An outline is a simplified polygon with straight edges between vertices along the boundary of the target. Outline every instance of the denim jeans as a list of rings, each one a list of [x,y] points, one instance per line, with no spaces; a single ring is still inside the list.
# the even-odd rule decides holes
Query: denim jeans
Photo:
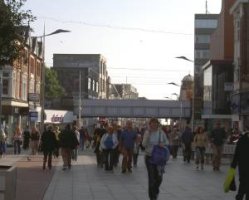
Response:
[[[23,143],[19,140],[14,140],[14,154],[20,154],[21,152],[21,143]]]
[[[159,173],[156,165],[150,163],[150,158],[149,156],[145,156],[145,162],[148,174],[148,190],[149,198],[152,200],[156,200],[158,196],[159,192],[159,188],[162,182],[162,174],[160,175]]]

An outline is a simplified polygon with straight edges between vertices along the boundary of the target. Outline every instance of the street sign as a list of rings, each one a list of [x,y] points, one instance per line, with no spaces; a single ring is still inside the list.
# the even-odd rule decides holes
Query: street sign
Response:
[[[29,93],[28,96],[29,101],[38,102],[40,101],[40,94],[36,93]]]
[[[30,121],[33,121],[34,122],[38,120],[38,112],[36,111],[30,111],[29,113]]]

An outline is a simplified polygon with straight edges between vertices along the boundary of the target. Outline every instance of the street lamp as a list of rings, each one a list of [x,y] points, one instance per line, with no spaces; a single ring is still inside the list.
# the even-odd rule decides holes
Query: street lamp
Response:
[[[177,84],[178,83],[172,82],[167,83],[170,85],[179,86],[177,87],[181,86]]]
[[[41,107],[41,124],[40,129],[42,133],[44,130],[44,123],[45,117],[44,119],[45,111],[45,78],[45,37],[61,33],[66,33],[71,31],[68,30],[58,29],[48,34],[45,34],[45,26],[44,28],[44,32],[42,36],[35,37],[38,38],[42,38],[42,74],[41,72],[42,77],[42,81],[40,86],[41,92],[40,90],[41,98],[41,103],[40,101]]]
[[[195,96],[194,87],[196,86],[193,86],[192,89],[192,122],[191,127],[193,132],[194,128],[194,122],[195,116],[194,118],[195,112],[195,107],[194,109],[195,105]],[[194,60],[192,60],[184,56],[179,56],[175,57],[175,58],[184,60],[189,62],[194,63]],[[194,75],[195,77],[195,73],[193,73],[193,79],[195,82]]]

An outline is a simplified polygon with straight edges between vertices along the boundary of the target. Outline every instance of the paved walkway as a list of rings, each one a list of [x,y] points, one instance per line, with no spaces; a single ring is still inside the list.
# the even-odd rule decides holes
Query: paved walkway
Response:
[[[139,158],[138,168],[133,169],[133,173],[122,174],[119,166],[113,172],[107,172],[100,168],[97,169],[94,155],[90,153],[79,156],[78,160],[75,164],[74,162],[71,170],[62,171],[62,163],[59,161],[54,175],[50,184],[44,196],[44,200],[58,200],[58,199],[73,200],[144,200],[148,199],[147,190],[147,174],[142,155]],[[220,172],[213,172],[210,165],[205,167],[204,171],[198,170],[195,169],[193,164],[187,164],[183,163],[181,158],[174,160],[170,160],[166,168],[166,172],[164,175],[164,179],[160,189],[159,200],[224,200],[234,200],[235,192],[224,193],[222,187],[228,167],[228,165],[223,165]]]

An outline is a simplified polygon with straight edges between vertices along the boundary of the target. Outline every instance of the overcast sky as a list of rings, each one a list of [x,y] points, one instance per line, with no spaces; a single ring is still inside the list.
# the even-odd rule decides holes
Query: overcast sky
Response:
[[[107,60],[107,69],[113,83],[130,83],[136,87],[140,96],[144,96],[150,99],[163,99],[166,97],[176,98],[171,93],[179,93],[179,88],[171,85],[167,85],[168,82],[174,82],[180,84],[183,77],[189,73],[193,75],[193,63],[177,59],[174,57],[183,55],[191,59],[194,59],[194,13],[206,13],[206,0],[69,0],[28,0],[25,5],[24,9],[30,9],[37,20],[31,24],[34,31],[33,36],[43,35],[44,23],[46,34],[50,33],[57,29],[66,29],[72,32],[66,33],[46,37],[46,54],[45,61],[48,66],[52,66],[52,61],[53,53],[84,54],[102,54]],[[221,0],[208,0],[208,13],[216,14],[220,12],[221,6]]]

